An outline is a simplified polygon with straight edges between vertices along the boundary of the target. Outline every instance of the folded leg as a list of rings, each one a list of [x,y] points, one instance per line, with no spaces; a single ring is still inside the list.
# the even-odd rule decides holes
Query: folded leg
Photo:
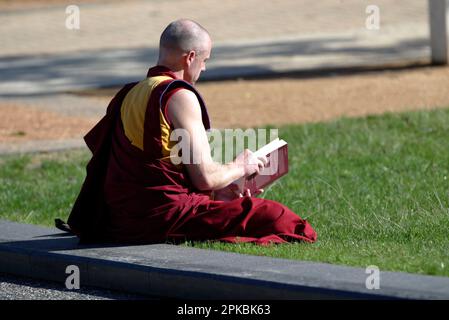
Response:
[[[305,220],[301,218],[287,207],[275,201],[264,199],[245,196],[228,202],[216,201],[211,201],[204,205],[199,206],[194,214],[190,214],[188,220],[173,231],[172,229],[168,236],[173,239],[200,240],[217,240],[229,242],[252,242],[263,245],[271,243],[282,243],[292,241],[298,241],[315,242],[317,237],[316,233],[309,223]]]

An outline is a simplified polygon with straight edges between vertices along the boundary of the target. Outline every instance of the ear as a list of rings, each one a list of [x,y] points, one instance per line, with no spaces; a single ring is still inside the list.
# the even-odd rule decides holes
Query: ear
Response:
[[[195,51],[191,50],[193,51],[189,51],[186,55],[186,62],[189,67],[192,64],[196,57],[196,55]]]

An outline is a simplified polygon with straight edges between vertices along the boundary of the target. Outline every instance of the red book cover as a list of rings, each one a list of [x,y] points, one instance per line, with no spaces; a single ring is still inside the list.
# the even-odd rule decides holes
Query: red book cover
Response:
[[[268,164],[258,174],[254,174],[248,177],[237,180],[231,184],[231,188],[235,188],[236,184],[241,193],[248,189],[249,189],[252,195],[256,194],[258,189],[262,189],[268,186],[281,177],[288,173],[288,144],[283,140],[276,139],[254,152],[257,155],[265,155],[268,160]]]

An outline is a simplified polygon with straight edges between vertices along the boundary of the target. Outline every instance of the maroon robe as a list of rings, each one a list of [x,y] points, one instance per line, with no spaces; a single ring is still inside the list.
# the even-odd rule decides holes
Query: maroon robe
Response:
[[[161,75],[170,76],[173,80],[164,81],[151,94],[148,102],[144,126],[144,150],[140,149],[131,144],[124,132],[120,111],[123,100],[136,83],[127,84],[118,92],[109,105],[105,116],[84,138],[93,155],[87,166],[87,176],[69,217],[68,224],[84,243],[96,242],[135,243],[158,243],[170,241],[177,242],[187,240],[217,240],[229,242],[253,242],[258,244],[281,243],[289,241],[298,241],[315,242],[316,233],[307,221],[302,219],[285,206],[274,201],[247,196],[227,202],[210,200],[210,192],[201,192],[194,187],[184,166],[176,166],[169,161],[161,160],[160,128],[154,123],[160,107],[165,114],[166,103],[171,94],[180,88],[189,89],[197,95],[202,111],[203,124],[206,130],[210,127],[207,111],[201,96],[191,85],[179,79],[166,67],[154,67],[149,70],[148,77]]]

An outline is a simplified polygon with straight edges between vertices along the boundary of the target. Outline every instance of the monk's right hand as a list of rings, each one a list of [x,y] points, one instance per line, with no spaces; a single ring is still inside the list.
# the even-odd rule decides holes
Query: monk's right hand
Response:
[[[251,150],[247,149],[246,148],[243,152],[236,157],[235,162],[239,165],[243,167],[244,171],[244,176],[249,176],[256,173],[257,174],[266,166],[268,161],[266,157],[264,156],[257,157]]]

